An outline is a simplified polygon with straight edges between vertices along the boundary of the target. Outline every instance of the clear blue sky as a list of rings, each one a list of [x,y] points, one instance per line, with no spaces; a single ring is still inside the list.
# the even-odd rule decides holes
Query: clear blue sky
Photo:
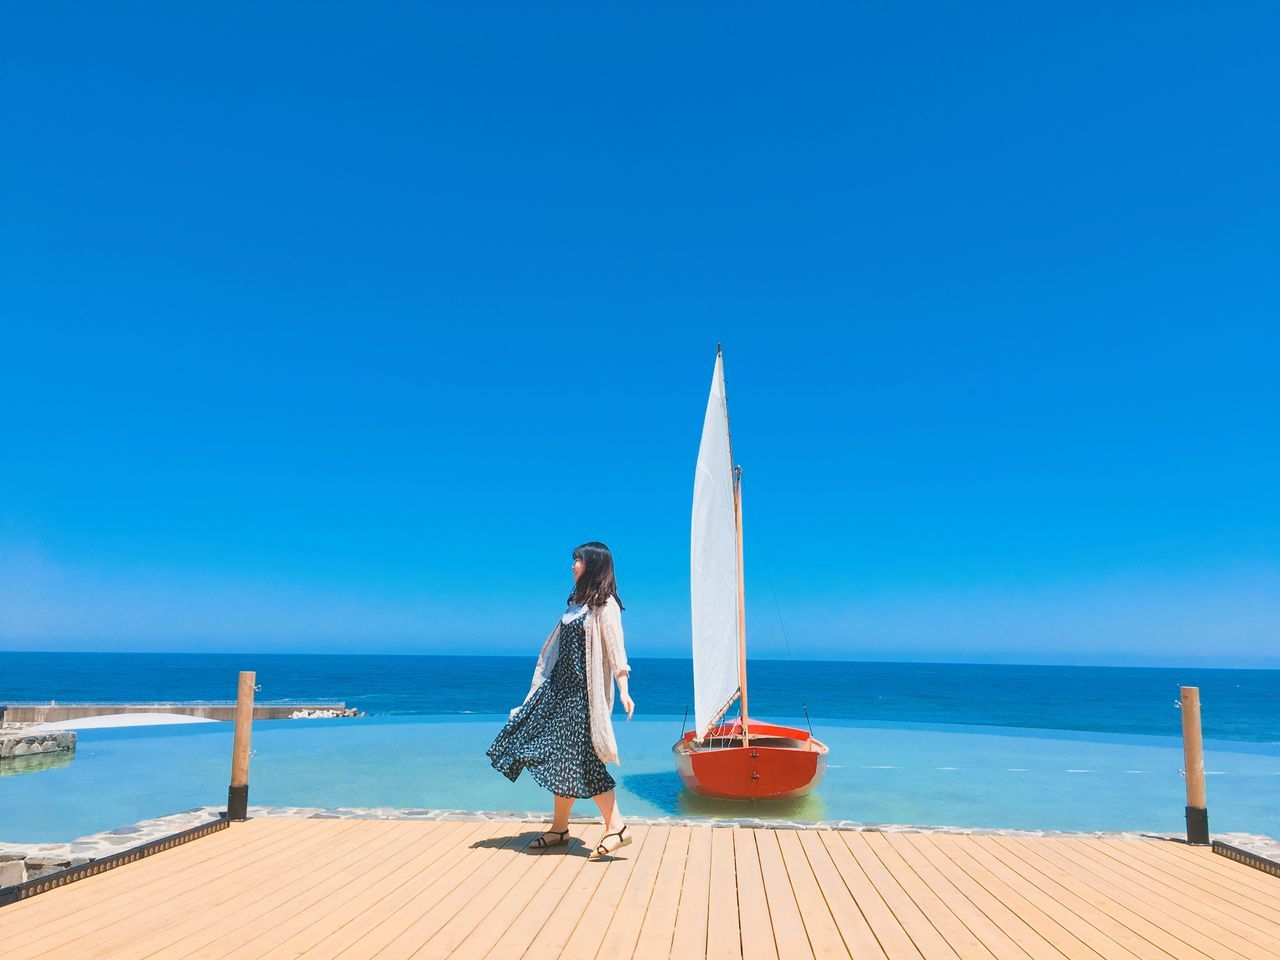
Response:
[[[1,41],[5,141],[0,166],[0,649],[533,652],[567,592],[571,546],[598,537],[616,550],[632,655],[683,654],[688,641],[688,527],[693,465],[716,341],[724,341],[737,456],[744,463],[749,633],[759,656],[1280,665],[1280,123],[1275,66],[1280,12],[1273,4],[699,5],[178,4],[10,4]]]

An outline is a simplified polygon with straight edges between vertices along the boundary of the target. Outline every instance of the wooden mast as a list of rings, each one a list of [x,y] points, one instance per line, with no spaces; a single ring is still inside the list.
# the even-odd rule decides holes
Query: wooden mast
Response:
[[[742,471],[740,466],[733,466],[733,486],[737,556],[739,659],[739,679],[741,703],[741,722],[744,747],[748,742],[747,686],[745,644],[745,599],[743,549],[743,532],[741,498],[741,479]],[[725,418],[728,441],[730,463],[733,464],[732,443],[726,386],[725,391]],[[723,361],[721,344],[717,344],[717,357],[721,362],[722,378],[723,376]]]
[[[743,745],[748,746],[748,723],[747,678],[745,644],[745,598],[743,552],[743,536],[741,490],[741,467],[735,467],[734,497],[735,507],[735,522],[737,547],[739,651],[739,674],[741,705],[741,720]]]

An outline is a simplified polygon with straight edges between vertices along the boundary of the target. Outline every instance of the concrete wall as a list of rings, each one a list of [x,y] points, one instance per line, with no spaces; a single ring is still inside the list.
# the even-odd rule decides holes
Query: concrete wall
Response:
[[[161,703],[157,704],[86,704],[18,705],[0,706],[0,721],[8,722],[41,723],[125,713],[170,713],[226,721],[234,720],[235,704],[202,705]],[[254,720],[287,719],[296,711],[333,710],[340,714],[346,710],[345,702],[325,702],[282,705],[254,705]]]

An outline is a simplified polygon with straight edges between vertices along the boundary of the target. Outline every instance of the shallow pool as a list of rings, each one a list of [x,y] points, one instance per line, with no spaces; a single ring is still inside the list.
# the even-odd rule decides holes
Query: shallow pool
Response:
[[[827,776],[814,795],[799,801],[747,804],[703,800],[684,791],[672,767],[670,747],[680,734],[680,718],[615,723],[623,766],[610,768],[619,783],[622,809],[635,815],[756,816],[1024,829],[1180,831],[1184,827],[1181,743],[1175,738],[984,727],[885,723],[820,724],[814,732],[831,746]],[[259,722],[254,728],[250,804],[323,807],[397,807],[527,811],[547,808],[548,797],[526,774],[514,785],[490,768],[484,752],[505,717],[371,717],[344,719]],[[0,841],[58,842],[193,807],[225,804],[231,752],[231,725],[203,725],[82,731],[74,760],[39,771],[0,776]],[[1210,827],[1215,832],[1254,832],[1280,838],[1280,744],[1206,741]],[[580,801],[577,813],[592,812],[591,801]]]

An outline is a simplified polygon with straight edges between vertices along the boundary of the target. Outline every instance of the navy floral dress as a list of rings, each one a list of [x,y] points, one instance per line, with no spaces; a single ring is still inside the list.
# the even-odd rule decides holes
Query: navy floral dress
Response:
[[[586,676],[585,625],[587,609],[583,608],[579,614],[560,628],[559,653],[550,675],[508,721],[487,752],[494,768],[514,782],[525,767],[539,785],[558,796],[588,798],[611,790],[617,785],[595,752],[591,738]]]

